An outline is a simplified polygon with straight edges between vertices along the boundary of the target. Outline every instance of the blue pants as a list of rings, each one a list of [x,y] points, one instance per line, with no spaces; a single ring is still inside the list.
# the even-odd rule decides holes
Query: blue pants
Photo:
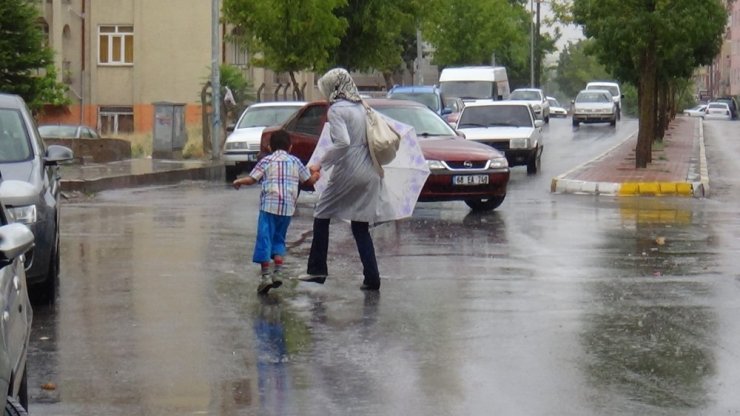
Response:
[[[258,263],[269,262],[275,255],[284,256],[286,251],[285,241],[289,225],[292,217],[273,214],[260,210],[258,219],[257,234],[253,256],[253,262]]]

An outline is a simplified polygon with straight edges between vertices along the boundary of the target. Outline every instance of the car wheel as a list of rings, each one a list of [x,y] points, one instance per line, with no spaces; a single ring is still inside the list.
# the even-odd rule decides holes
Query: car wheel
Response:
[[[573,127],[578,127],[579,125],[579,121],[573,117],[572,122]]]
[[[539,171],[541,162],[541,158],[539,154],[536,154],[535,156],[530,159],[527,163],[527,173],[530,174],[535,174]]]
[[[232,182],[236,179],[239,172],[239,170],[237,166],[225,166],[225,180],[228,182]]]
[[[544,119],[544,122],[547,124],[549,124],[550,118],[549,114],[548,117],[547,115]]]
[[[18,394],[18,400],[21,405],[24,409],[28,409],[28,398],[27,375],[27,365],[24,365],[23,371],[23,375],[21,381],[21,383]]]
[[[21,404],[13,398],[7,397],[4,415],[7,416],[27,416],[28,414]]]
[[[610,125],[611,127],[615,127],[617,122],[617,118],[615,117],[614,119],[610,121]]]
[[[486,199],[473,199],[465,200],[465,203],[470,207],[472,211],[489,211],[493,210],[502,204],[505,198],[505,194],[504,196],[497,196]]]
[[[37,305],[44,304],[50,305],[54,303],[58,289],[59,279],[60,249],[59,251],[59,232],[57,227],[55,242],[53,250],[50,256],[48,270],[45,279],[41,282],[32,290],[33,296],[32,302]]]

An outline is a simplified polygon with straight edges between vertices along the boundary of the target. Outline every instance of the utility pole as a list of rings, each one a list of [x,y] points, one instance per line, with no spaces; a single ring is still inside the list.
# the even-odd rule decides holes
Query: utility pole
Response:
[[[533,49],[537,50],[538,48],[540,33],[540,14],[541,0],[536,0],[536,22],[534,42],[535,48]],[[540,89],[541,71],[541,58],[542,54],[538,52],[535,59],[535,87]]]
[[[221,115],[220,112],[221,103],[220,90],[220,38],[219,30],[220,4],[219,0],[212,0],[212,19],[211,66],[211,81],[212,95],[211,99],[212,115],[211,144],[211,160],[220,160]]]

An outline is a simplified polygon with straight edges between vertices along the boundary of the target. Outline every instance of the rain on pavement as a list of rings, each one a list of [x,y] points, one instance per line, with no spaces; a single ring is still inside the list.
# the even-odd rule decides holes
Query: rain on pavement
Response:
[[[571,131],[567,118],[547,125],[541,175],[532,176],[514,167],[506,201],[494,213],[474,214],[461,202],[419,204],[412,218],[372,229],[383,281],[380,293],[360,292],[361,269],[348,224],[332,223],[330,246],[330,276],[324,286],[292,280],[263,298],[256,295],[257,267],[250,262],[259,190],[255,187],[235,191],[222,183],[203,182],[102,192],[90,200],[67,201],[62,210],[62,263],[60,296],[56,307],[36,307],[29,365],[30,411],[36,415],[632,415],[721,415],[740,413],[740,346],[738,250],[738,146],[728,123],[705,123],[712,198],[619,198],[549,194],[549,179],[607,150],[635,128],[636,122],[623,120],[616,130],[594,126]],[[304,193],[289,232],[288,275],[303,274],[310,238],[312,196]]]

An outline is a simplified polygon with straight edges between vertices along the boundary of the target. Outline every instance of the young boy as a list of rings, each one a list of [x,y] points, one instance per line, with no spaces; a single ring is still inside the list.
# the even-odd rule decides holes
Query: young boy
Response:
[[[285,241],[288,227],[295,209],[300,183],[311,186],[319,179],[319,172],[310,173],[300,160],[288,153],[291,149],[290,136],[285,130],[278,130],[271,135],[269,148],[272,153],[260,160],[248,176],[233,180],[234,189],[239,189],[241,185],[250,185],[261,182],[260,208],[256,241],[252,261],[261,265],[261,280],[257,290],[259,294],[266,294],[270,289],[279,287],[283,282],[276,275],[281,269],[286,249]],[[274,273],[270,273],[270,258],[274,263]]]

